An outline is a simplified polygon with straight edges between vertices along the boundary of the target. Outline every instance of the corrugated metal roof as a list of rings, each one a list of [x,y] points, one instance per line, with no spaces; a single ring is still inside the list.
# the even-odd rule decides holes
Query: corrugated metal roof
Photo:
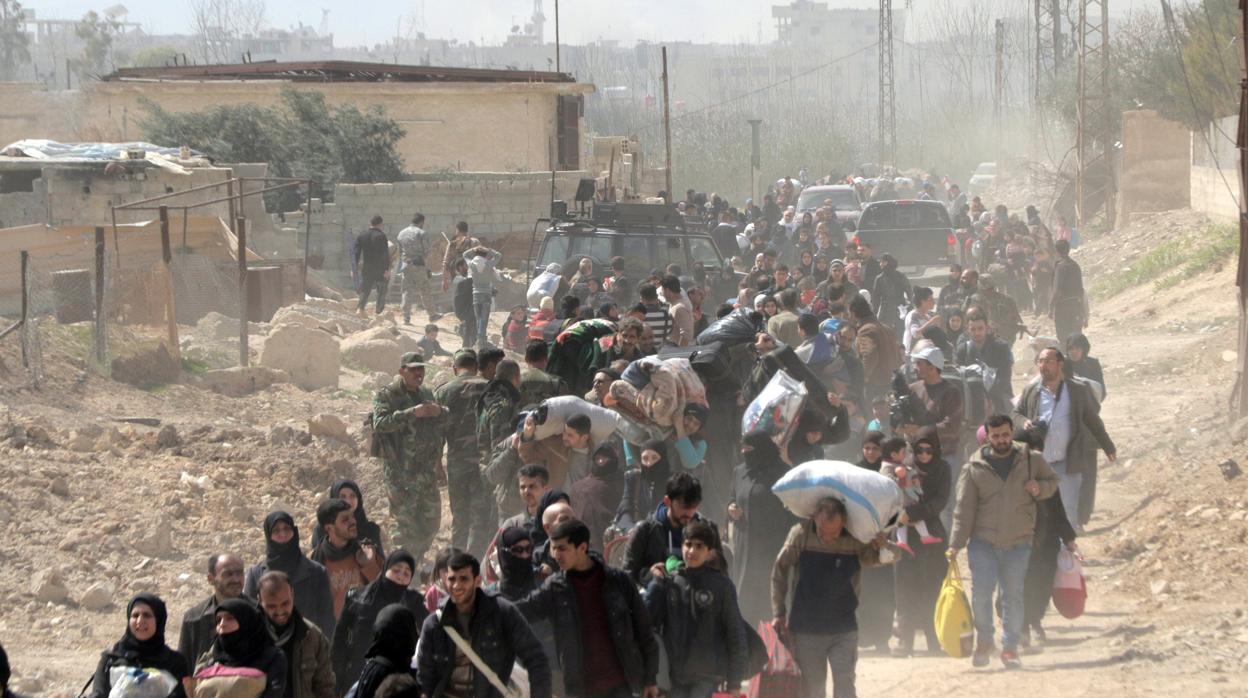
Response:
[[[515,82],[571,83],[576,81],[570,74],[555,72],[389,64],[346,61],[316,61],[294,62],[260,61],[238,64],[176,66],[137,68],[123,68],[101,79],[107,81],[142,80],[191,81],[214,80],[282,80],[300,82]]]

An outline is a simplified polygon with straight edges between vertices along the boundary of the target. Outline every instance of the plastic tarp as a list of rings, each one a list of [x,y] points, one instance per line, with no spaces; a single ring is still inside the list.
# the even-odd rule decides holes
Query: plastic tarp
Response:
[[[34,160],[51,161],[97,160],[102,161],[127,160],[127,151],[144,151],[145,160],[163,168],[184,173],[190,172],[176,163],[181,159],[180,148],[171,148],[143,142],[105,143],[64,143],[42,139],[26,139],[12,143],[0,150],[0,154],[11,157],[28,157]],[[203,153],[191,150],[190,154],[192,158],[200,159],[205,158]]]
[[[550,297],[554,298],[561,280],[560,274],[544,270],[531,281],[526,293],[526,299],[530,308],[539,308],[543,297]]]
[[[809,518],[813,516],[817,502],[826,497],[833,497],[844,503],[848,514],[847,528],[852,536],[863,543],[869,543],[876,535],[894,525],[903,508],[903,494],[895,482],[883,474],[842,461],[826,460],[815,460],[796,466],[773,485],[772,490],[787,508],[798,517]]]

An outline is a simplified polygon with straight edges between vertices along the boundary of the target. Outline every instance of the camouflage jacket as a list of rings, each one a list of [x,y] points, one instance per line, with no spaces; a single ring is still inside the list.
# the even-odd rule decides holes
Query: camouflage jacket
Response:
[[[519,406],[519,393],[512,384],[502,381],[496,380],[489,383],[476,406],[476,431],[479,449],[483,457],[489,457],[495,446],[505,437],[515,432],[517,410]]]
[[[460,238],[452,238],[448,243],[443,262],[443,270],[445,274],[454,275],[454,267],[457,261],[462,258],[464,253],[473,247],[473,238],[467,236]]]
[[[434,395],[436,401],[448,410],[448,417],[445,423],[444,435],[448,446],[448,454],[471,454],[475,457],[478,453],[476,409],[478,402],[485,391],[488,381],[480,376],[463,374],[455,377],[435,390]]]
[[[381,458],[393,464],[406,466],[410,464],[420,468],[431,468],[440,460],[444,442],[443,432],[449,415],[445,412],[438,417],[416,418],[406,411],[425,402],[435,402],[432,392],[423,386],[416,392],[407,391],[401,378],[396,378],[395,382],[375,393],[373,407],[373,428],[375,436],[381,440]]]
[[[548,398],[571,393],[565,381],[542,370],[532,367],[524,367],[521,371],[521,379],[520,396],[518,407],[524,408],[537,405]]]

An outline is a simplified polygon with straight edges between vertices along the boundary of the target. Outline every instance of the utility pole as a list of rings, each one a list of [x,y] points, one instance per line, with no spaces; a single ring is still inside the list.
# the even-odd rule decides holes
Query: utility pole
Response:
[[[1034,0],[1034,24],[1035,30],[1031,93],[1032,123],[1032,150],[1035,155],[1039,154],[1039,135],[1041,131],[1043,118],[1041,106],[1045,85],[1052,83],[1058,73],[1060,65],[1062,40],[1061,35],[1062,21],[1059,4],[1059,0]]]
[[[994,49],[995,58],[994,67],[993,112],[997,143],[999,151],[1003,123],[1004,70],[1005,19],[996,19],[995,24]]]
[[[1241,63],[1241,101],[1237,137],[1237,146],[1239,151],[1240,189],[1239,250],[1236,283],[1239,309],[1238,354],[1238,371],[1235,393],[1232,397],[1232,422],[1248,415],[1248,386],[1244,383],[1248,375],[1248,76],[1244,72],[1244,66],[1248,65],[1248,45],[1240,41],[1244,59]],[[1241,13],[1241,33],[1248,29],[1248,0],[1240,0],[1239,5]]]
[[[757,181],[758,173],[761,168],[761,155],[760,132],[761,119],[748,119],[751,129],[751,153],[750,176],[750,195],[752,200],[757,198],[756,193]]]
[[[667,49],[664,45],[661,50],[662,64],[663,108],[663,114],[665,141],[665,171],[666,189],[670,201],[673,196],[672,155],[671,143],[670,110],[669,77],[668,70]]]
[[[878,123],[879,121],[880,165],[896,165],[895,102],[893,52],[892,0],[880,0],[879,11],[879,108]]]
[[[1107,225],[1112,230],[1115,220],[1115,180],[1113,162],[1113,117],[1109,85],[1110,65],[1107,0],[1081,0],[1077,30],[1078,54],[1077,77],[1077,144],[1076,201],[1077,223],[1083,229],[1089,224],[1100,203],[1104,205]]]
[[[561,59],[560,36],[559,4],[559,0],[554,0],[554,17],[555,39],[555,63],[556,73],[561,72]]]

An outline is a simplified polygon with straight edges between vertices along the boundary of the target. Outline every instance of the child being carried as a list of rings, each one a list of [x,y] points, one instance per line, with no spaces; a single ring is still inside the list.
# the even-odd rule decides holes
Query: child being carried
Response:
[[[883,458],[880,471],[894,480],[902,490],[904,496],[903,505],[910,506],[917,503],[923,494],[921,473],[917,466],[904,464],[904,459],[906,448],[906,441],[900,437],[892,437],[883,442]],[[899,526],[895,534],[895,546],[913,556],[914,552],[908,541],[909,526]],[[910,524],[919,532],[921,544],[928,545],[940,543],[944,540],[931,535],[924,520]]]

